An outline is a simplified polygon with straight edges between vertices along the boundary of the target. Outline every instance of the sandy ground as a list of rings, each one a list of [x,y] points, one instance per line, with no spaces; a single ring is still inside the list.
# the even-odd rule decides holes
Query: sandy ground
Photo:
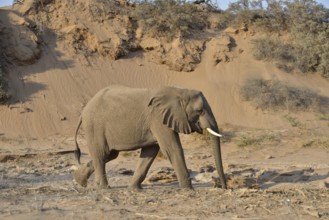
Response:
[[[21,150],[29,153],[12,154],[6,157],[2,156],[0,170],[1,177],[0,188],[1,192],[0,196],[1,204],[0,219],[82,219],[223,219],[329,219],[329,175],[328,150],[321,147],[310,148],[290,146],[284,143],[268,143],[261,146],[237,147],[235,138],[223,144],[223,156],[225,172],[229,179],[229,190],[213,188],[212,176],[217,176],[213,170],[213,158],[206,140],[200,140],[196,134],[191,137],[182,136],[187,163],[193,182],[194,190],[185,190],[179,188],[174,174],[168,161],[160,157],[154,162],[147,179],[143,185],[144,189],[140,192],[128,191],[127,186],[133,172],[138,156],[138,152],[121,154],[117,160],[110,162],[107,166],[107,173],[111,189],[103,190],[98,190],[93,187],[93,175],[90,180],[88,188],[83,188],[73,182],[71,174],[77,166],[73,154],[64,150],[53,152],[42,150],[35,151],[33,146]],[[57,148],[66,149],[73,145],[71,138],[57,145]],[[83,153],[83,164],[89,160],[89,155]],[[27,146],[23,143],[17,143],[10,146]],[[292,137],[284,137],[286,141]],[[86,153],[85,146],[81,149]],[[249,131],[255,134],[259,131]],[[79,142],[84,143],[83,138]]]
[[[286,74],[277,69],[274,64],[254,60],[251,54],[250,35],[246,33],[234,35],[235,45],[231,52],[229,62],[214,63],[213,58],[216,53],[216,41],[208,41],[200,63],[194,72],[178,72],[171,70],[166,66],[157,64],[146,58],[142,52],[130,53],[128,57],[114,61],[99,57],[72,56],[67,50],[67,45],[57,40],[55,32],[45,31],[41,47],[42,54],[39,60],[32,65],[18,66],[11,65],[9,71],[9,83],[12,100],[8,105],[0,106],[0,219],[9,219],[188,219],[329,219],[329,159],[328,118],[312,113],[293,113],[285,111],[274,112],[257,110],[248,103],[241,100],[239,90],[244,81],[251,77],[258,77],[281,80],[295,86],[313,88],[321,95],[329,97],[329,83],[318,76],[310,75]],[[107,173],[111,190],[98,190],[93,188],[93,175],[89,183],[89,187],[83,188],[73,183],[71,173],[78,166],[71,151],[74,147],[73,135],[77,120],[83,107],[96,92],[109,84],[122,84],[134,87],[154,87],[169,85],[199,89],[206,95],[224,135],[222,147],[224,168],[229,180],[230,189],[225,190],[213,188],[213,157],[205,138],[199,135],[182,136],[186,159],[193,179],[194,190],[180,190],[169,162],[165,159],[159,158],[155,161],[141,192],[133,192],[126,189],[138,157],[138,152],[123,154],[116,160],[108,164]],[[83,162],[87,162],[89,158],[82,133],[79,137],[83,153]],[[13,20],[14,16],[7,9],[6,13],[0,13],[1,19]],[[297,126],[290,123],[291,118],[299,122]]]

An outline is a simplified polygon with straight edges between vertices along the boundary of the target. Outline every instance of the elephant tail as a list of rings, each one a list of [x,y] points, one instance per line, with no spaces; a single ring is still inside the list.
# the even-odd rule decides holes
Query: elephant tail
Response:
[[[79,120],[75,133],[75,140],[76,150],[74,151],[75,155],[75,157],[77,160],[80,165],[80,163],[81,151],[78,144],[77,139],[78,131],[82,123],[82,117],[80,116]]]

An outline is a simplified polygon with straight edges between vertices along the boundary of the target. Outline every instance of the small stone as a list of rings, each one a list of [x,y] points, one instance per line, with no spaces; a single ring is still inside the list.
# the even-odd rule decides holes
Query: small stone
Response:
[[[118,173],[124,175],[133,175],[134,173],[134,171],[123,168],[122,168],[118,170]]]
[[[152,171],[147,181],[150,182],[155,182],[168,183],[172,182],[177,181],[177,178],[173,169],[168,167],[162,167],[156,170]]]
[[[23,109],[24,110],[20,112],[21,114],[31,112],[32,112],[34,111],[30,108],[26,107]]]
[[[245,32],[249,30],[248,29],[247,25],[244,25],[240,27],[240,30]]]
[[[269,155],[264,158],[266,159],[273,159],[274,157],[270,155]]]
[[[239,30],[231,27],[229,27],[225,29],[224,32],[230,34],[236,34],[240,31]]]
[[[13,156],[9,155],[0,155],[0,163],[3,163],[9,161],[7,160],[11,160],[15,159]]]
[[[211,172],[215,171],[215,168],[211,165],[207,165],[202,167],[201,167],[199,171],[201,173],[207,172]]]

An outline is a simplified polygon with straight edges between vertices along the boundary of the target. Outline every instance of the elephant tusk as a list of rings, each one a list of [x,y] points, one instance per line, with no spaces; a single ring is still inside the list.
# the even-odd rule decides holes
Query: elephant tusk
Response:
[[[222,137],[222,135],[217,133],[217,132],[214,131],[210,128],[206,128],[207,131],[211,134],[218,137]]]

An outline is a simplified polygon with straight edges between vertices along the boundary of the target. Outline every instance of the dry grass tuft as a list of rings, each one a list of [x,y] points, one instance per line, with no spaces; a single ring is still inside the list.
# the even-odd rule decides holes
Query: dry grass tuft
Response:
[[[265,133],[256,135],[249,134],[245,134],[241,135],[237,141],[237,145],[240,147],[257,146],[268,144],[279,143],[281,139],[281,135],[279,133],[273,132],[267,132]]]
[[[244,85],[241,87],[240,94],[242,98],[246,101],[250,101],[255,107],[263,110],[267,109],[273,110],[282,109],[290,111],[302,111],[319,110],[320,106],[321,98],[317,93],[309,89],[305,88],[298,88],[289,86],[285,84],[280,81],[274,80],[266,80],[257,78],[253,78],[246,81]]]

